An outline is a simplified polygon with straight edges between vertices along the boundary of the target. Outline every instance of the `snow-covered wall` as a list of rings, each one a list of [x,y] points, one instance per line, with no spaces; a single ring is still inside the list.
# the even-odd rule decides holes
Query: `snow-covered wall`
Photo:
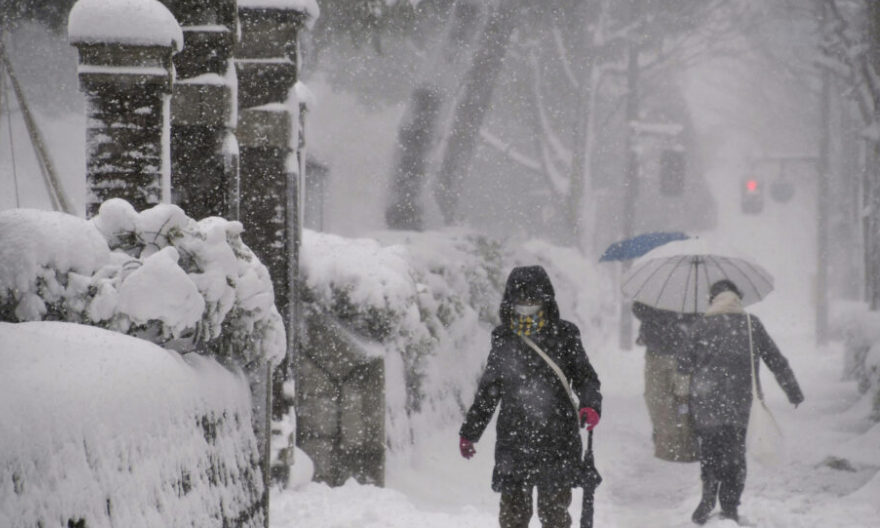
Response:
[[[406,452],[420,433],[443,423],[458,423],[472,399],[481,370],[488,355],[490,331],[498,322],[498,310],[507,275],[515,265],[543,264],[554,282],[562,316],[579,325],[588,354],[603,338],[603,324],[616,317],[612,282],[602,269],[575,250],[557,247],[542,241],[502,242],[465,229],[435,232],[380,232],[371,238],[355,239],[304,231],[301,266],[306,290],[304,294],[306,310],[319,310],[332,315],[345,326],[379,347],[367,353],[384,354],[386,389],[386,432],[388,445],[393,451]]]
[[[230,372],[212,360],[194,354],[183,356],[140,339],[93,327],[60,322],[0,323],[0,526],[11,528],[68,528],[83,519],[89,528],[115,527],[138,528],[186,526],[215,527],[227,526],[262,527],[264,520],[260,502],[263,491],[256,440],[252,429],[249,389],[245,376]]]

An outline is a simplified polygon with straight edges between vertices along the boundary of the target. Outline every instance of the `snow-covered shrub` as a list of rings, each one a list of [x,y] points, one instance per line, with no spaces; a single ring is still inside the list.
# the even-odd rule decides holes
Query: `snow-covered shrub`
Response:
[[[839,303],[835,308],[832,327],[837,336],[843,339],[845,348],[844,378],[857,381],[860,392],[871,399],[873,412],[871,418],[880,423],[880,312],[869,311],[866,305],[859,303]]]
[[[241,241],[242,224],[211,217],[196,222],[175,205],[160,205],[139,213],[123,200],[115,199],[104,202],[98,214],[90,222],[65,214],[20,209],[0,212],[0,320],[13,321],[58,320],[88,324],[144,338],[172,349],[208,351],[247,363],[262,360],[277,363],[284,355],[286,339],[282,321],[274,303],[274,293],[267,269]]]
[[[507,275],[513,266],[543,264],[555,283],[562,314],[579,325],[589,351],[606,314],[614,314],[610,282],[601,277],[598,268],[576,251],[534,240],[522,245],[507,244],[463,229],[438,232],[383,232],[370,239],[351,239],[308,231],[304,232],[301,264],[304,288],[304,310],[330,314],[352,331],[381,344],[385,351],[386,403],[386,433],[391,449],[404,449],[411,443],[415,422],[458,422],[471,399],[483,364],[488,355],[490,330],[499,322],[498,310]]]
[[[264,491],[257,443],[251,424],[248,382],[243,374],[230,372],[212,359],[192,354],[183,356],[140,339],[89,326],[57,322],[32,322],[15,324],[0,323],[0,511],[0,526],[7,528],[67,528],[71,526],[143,528],[197,526],[259,528],[265,524],[261,502]]]

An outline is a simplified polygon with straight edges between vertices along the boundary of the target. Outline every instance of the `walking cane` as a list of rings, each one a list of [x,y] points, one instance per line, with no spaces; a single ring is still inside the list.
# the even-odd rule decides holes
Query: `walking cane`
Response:
[[[580,528],[593,528],[594,504],[594,494],[596,489],[602,481],[602,478],[595,467],[593,451],[593,431],[589,431],[588,436],[588,445],[584,455],[583,465],[584,469],[584,473],[582,509]]]

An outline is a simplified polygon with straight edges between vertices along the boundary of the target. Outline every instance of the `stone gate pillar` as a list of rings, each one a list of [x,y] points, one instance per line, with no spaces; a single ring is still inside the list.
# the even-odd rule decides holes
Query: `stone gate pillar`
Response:
[[[170,200],[169,117],[169,101],[174,79],[172,56],[183,48],[183,36],[180,27],[170,12],[157,0],[135,0],[117,3],[98,0],[81,0],[72,8],[69,19],[69,39],[79,52],[78,74],[81,90],[85,93],[87,106],[86,159],[87,188],[86,216],[96,215],[102,202],[111,198],[124,198],[139,211]]]
[[[211,215],[235,220],[239,219],[238,195],[239,191],[238,144],[234,132],[237,114],[237,101],[233,93],[237,83],[233,57],[238,29],[238,16],[236,0],[163,0],[181,25],[185,45],[183,51],[175,56],[174,61],[177,77],[171,103],[171,164],[172,200],[197,220]]]
[[[238,125],[236,130],[239,146],[240,179],[240,218],[246,228],[242,238],[268,268],[274,284],[276,304],[286,324],[288,343],[287,357],[274,373],[272,411],[273,418],[277,420],[289,412],[291,400],[283,391],[284,382],[290,379],[293,351],[298,336],[296,306],[301,232],[300,189],[301,170],[298,160],[298,107],[293,89],[298,77],[298,32],[317,16],[313,3],[287,0],[238,0],[240,38],[236,46],[235,62],[238,79]],[[283,483],[287,480],[287,467],[282,465],[274,476]]]

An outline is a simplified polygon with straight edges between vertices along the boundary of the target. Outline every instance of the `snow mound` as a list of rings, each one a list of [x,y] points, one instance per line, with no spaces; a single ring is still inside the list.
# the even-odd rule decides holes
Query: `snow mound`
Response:
[[[11,321],[59,320],[88,324],[148,339],[154,343],[184,351],[199,349],[249,362],[265,360],[277,364],[287,350],[284,325],[274,303],[274,292],[268,270],[241,240],[243,225],[216,217],[194,222],[178,206],[162,205],[138,213],[126,201],[115,199],[103,203],[98,215],[89,222],[66,214],[14,209],[0,214],[0,320]]]
[[[861,303],[839,301],[833,305],[831,327],[836,336],[843,339],[845,348],[844,365],[844,378],[857,381],[860,392],[869,400],[872,411],[870,418],[875,422],[880,422],[880,312],[870,311],[868,305]]]
[[[257,446],[251,424],[250,393],[245,376],[229,372],[213,360],[195,355],[182,356],[148,342],[94,327],[58,322],[0,323],[0,463],[0,526],[18,528],[37,526],[66,528],[82,519],[88,527],[223,526],[231,524],[257,528],[264,522],[259,505],[263,491]]]
[[[23,209],[16,209],[0,213],[0,306],[6,305],[11,294],[17,293],[21,298],[14,308],[15,314],[21,320],[38,319],[45,311],[45,303],[35,292],[43,289],[44,296],[57,297],[60,286],[45,270],[55,270],[61,274],[91,275],[109,260],[110,251],[100,234],[94,231],[87,221],[58,212],[46,212]]]
[[[79,44],[116,43],[143,46],[173,46],[178,52],[182,50],[184,41],[182,29],[170,11],[159,0],[79,0],[71,9],[68,21],[68,32],[70,43]]]

